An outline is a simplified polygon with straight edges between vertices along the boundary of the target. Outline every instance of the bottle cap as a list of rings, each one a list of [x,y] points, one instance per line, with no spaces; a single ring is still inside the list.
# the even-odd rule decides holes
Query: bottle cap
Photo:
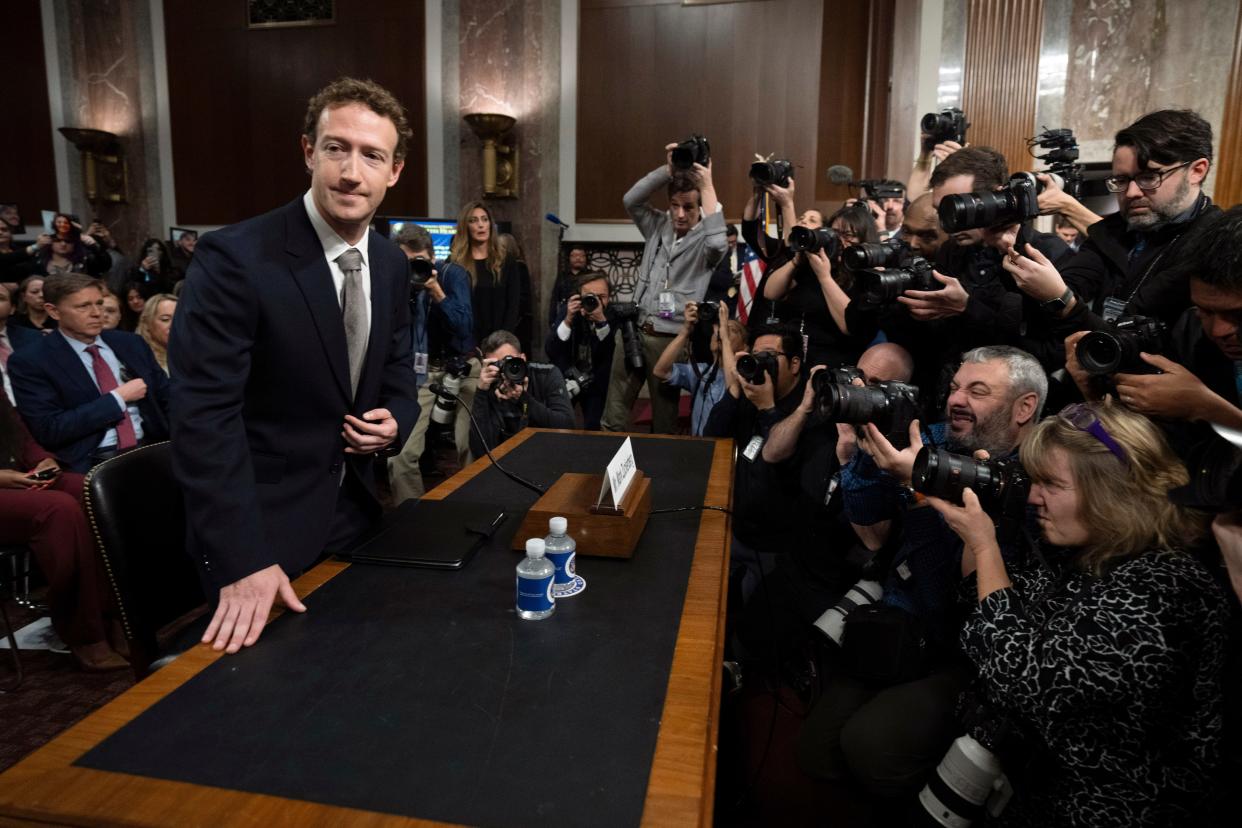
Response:
[[[526,541],[526,553],[528,557],[537,558],[542,558],[545,554],[545,541],[540,538],[531,538]]]
[[[554,517],[549,520],[549,528],[551,533],[555,535],[564,535],[567,531],[567,519],[564,517]]]

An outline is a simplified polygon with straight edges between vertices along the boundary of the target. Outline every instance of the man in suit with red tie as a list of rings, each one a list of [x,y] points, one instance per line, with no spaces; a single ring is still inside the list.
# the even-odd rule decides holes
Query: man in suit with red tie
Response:
[[[173,468],[184,490],[188,527],[187,548],[199,568],[210,600],[219,600],[202,642],[231,653],[256,642],[276,599],[298,612],[305,610],[289,582],[328,552],[345,550],[380,514],[371,465],[376,453],[404,443],[417,418],[415,375],[412,364],[407,260],[397,247],[368,228],[374,213],[401,173],[409,131],[404,109],[389,92],[373,82],[342,78],[321,90],[310,100],[301,142],[311,184],[306,194],[267,214],[200,237],[173,324],[169,352],[172,381]]]
[[[18,410],[36,442],[55,455],[65,469],[80,473],[120,452],[168,437],[168,381],[146,342],[133,333],[103,330],[103,282],[84,274],[67,273],[49,276],[44,282],[43,295],[47,311],[59,324],[59,329],[11,353],[7,366]]]

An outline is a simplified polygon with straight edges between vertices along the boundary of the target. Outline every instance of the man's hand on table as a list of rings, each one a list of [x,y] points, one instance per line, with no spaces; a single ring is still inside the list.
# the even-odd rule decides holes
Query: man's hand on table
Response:
[[[214,650],[236,653],[244,646],[251,646],[259,639],[273,604],[278,599],[288,608],[302,613],[307,609],[298,598],[288,578],[279,565],[274,564],[221,588],[218,607],[202,639],[203,644],[211,643]]]

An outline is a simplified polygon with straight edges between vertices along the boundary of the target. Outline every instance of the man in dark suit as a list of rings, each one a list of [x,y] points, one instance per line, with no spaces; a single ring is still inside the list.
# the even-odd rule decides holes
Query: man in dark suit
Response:
[[[380,514],[372,472],[373,455],[394,444],[403,445],[417,417],[405,257],[397,247],[368,229],[371,218],[402,170],[409,129],[403,108],[388,91],[371,82],[343,78],[322,89],[309,103],[302,143],[311,189],[292,203],[259,217],[204,235],[198,242],[173,324],[170,346],[174,470],[184,489],[190,552],[217,607],[202,641],[232,653],[257,641],[276,597],[295,611],[304,610],[289,582],[327,552],[345,550]]]
[[[49,276],[44,282],[43,293],[47,313],[59,322],[59,330],[39,337],[39,341],[15,349],[7,364],[18,410],[36,442],[55,455],[63,468],[76,472],[86,472],[96,463],[141,444],[167,438],[168,381],[148,345],[137,335],[121,331],[103,331],[103,282],[84,274],[67,273]]]

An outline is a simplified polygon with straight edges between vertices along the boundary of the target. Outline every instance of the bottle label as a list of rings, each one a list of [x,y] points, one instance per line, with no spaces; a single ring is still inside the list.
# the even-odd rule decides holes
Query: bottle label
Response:
[[[575,559],[577,550],[548,551],[545,556],[555,567],[554,584],[561,585],[571,583],[576,573]]]
[[[517,606],[518,611],[540,612],[552,609],[554,602],[552,593],[553,575],[542,578],[523,578],[519,576],[516,578]]]

